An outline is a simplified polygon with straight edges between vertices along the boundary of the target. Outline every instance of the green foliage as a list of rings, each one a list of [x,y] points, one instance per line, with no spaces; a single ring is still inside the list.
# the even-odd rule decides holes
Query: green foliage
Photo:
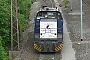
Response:
[[[30,9],[32,0],[19,0],[19,4],[20,2],[19,7],[19,18],[20,28],[21,30],[19,31],[23,32],[27,26],[28,20],[29,22]]]
[[[6,52],[10,49],[11,41],[10,35],[11,37],[10,33],[11,29],[10,31],[10,21],[11,23],[10,16],[10,0],[0,0],[0,60],[9,60],[7,53],[9,52]],[[28,23],[29,17],[28,19],[30,12],[29,13],[30,9],[30,8],[32,0],[18,0],[20,4],[19,5],[19,16],[18,14],[19,18],[19,21],[20,31],[24,31],[27,26],[27,21]]]
[[[20,31],[23,32],[27,26],[27,21],[25,20],[25,16],[23,14],[19,14],[19,21],[20,27]]]
[[[20,0],[19,4],[20,2],[19,7],[20,14],[23,14],[27,20],[28,18],[30,13],[30,9],[32,0]]]
[[[69,3],[69,0],[64,0],[65,6],[63,7],[67,8]]]
[[[2,45],[2,41],[1,43],[2,39],[0,35],[0,60],[9,60],[8,55],[7,57],[7,53]]]
[[[0,60],[9,60],[7,54],[6,50],[7,51],[9,49],[10,45],[10,6],[9,2],[11,1],[5,0],[0,0]]]
[[[1,36],[3,40],[2,41],[3,47],[7,48],[6,47],[6,45],[10,47],[11,46],[7,43],[10,41],[10,5],[7,0],[2,1],[4,0],[0,0],[0,36]]]

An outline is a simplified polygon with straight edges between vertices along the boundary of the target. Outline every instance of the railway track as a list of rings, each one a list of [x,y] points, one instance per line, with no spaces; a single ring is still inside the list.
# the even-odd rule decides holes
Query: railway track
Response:
[[[43,0],[46,4],[46,6],[51,7],[55,7],[55,5],[54,0]]]
[[[61,54],[59,53],[40,53],[40,55],[38,59],[36,60],[61,60]]]
[[[90,5],[84,0],[82,0],[84,4],[85,3],[88,7],[90,10]]]

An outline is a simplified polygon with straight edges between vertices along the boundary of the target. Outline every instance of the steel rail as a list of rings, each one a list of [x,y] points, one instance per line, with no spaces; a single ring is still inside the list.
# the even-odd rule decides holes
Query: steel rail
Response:
[[[57,58],[56,53],[48,54],[46,54],[40,53],[40,55],[38,59],[36,60],[48,60],[46,59],[51,60],[57,60]]]
[[[88,7],[89,8],[90,8],[89,4],[84,0],[82,0]]]

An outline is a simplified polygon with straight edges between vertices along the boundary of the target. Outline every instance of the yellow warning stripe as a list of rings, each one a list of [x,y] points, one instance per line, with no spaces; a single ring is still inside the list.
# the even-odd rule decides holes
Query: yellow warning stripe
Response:
[[[63,45],[64,44],[60,44],[60,45],[55,47],[55,51],[58,51],[62,49]]]
[[[38,46],[38,45],[34,43],[34,48],[38,50],[39,51],[41,51],[42,50],[42,46]]]

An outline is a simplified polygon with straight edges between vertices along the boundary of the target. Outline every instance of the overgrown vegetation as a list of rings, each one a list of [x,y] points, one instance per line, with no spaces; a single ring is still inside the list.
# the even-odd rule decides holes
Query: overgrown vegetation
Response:
[[[69,3],[69,0],[64,0],[64,5],[65,3],[64,7],[67,8]]]
[[[19,23],[21,24],[20,27],[22,31],[20,32],[23,32],[27,26],[27,22],[29,21],[30,9],[32,0],[19,0],[19,4],[20,2],[19,7]]]
[[[11,36],[10,33],[10,0],[0,0],[0,60],[9,60],[8,54],[8,50],[10,50],[11,41],[10,36]],[[28,16],[29,18],[30,11],[31,1],[33,0],[19,0],[20,4],[19,5],[19,19],[20,31],[24,31],[27,26],[27,23],[29,19]]]

